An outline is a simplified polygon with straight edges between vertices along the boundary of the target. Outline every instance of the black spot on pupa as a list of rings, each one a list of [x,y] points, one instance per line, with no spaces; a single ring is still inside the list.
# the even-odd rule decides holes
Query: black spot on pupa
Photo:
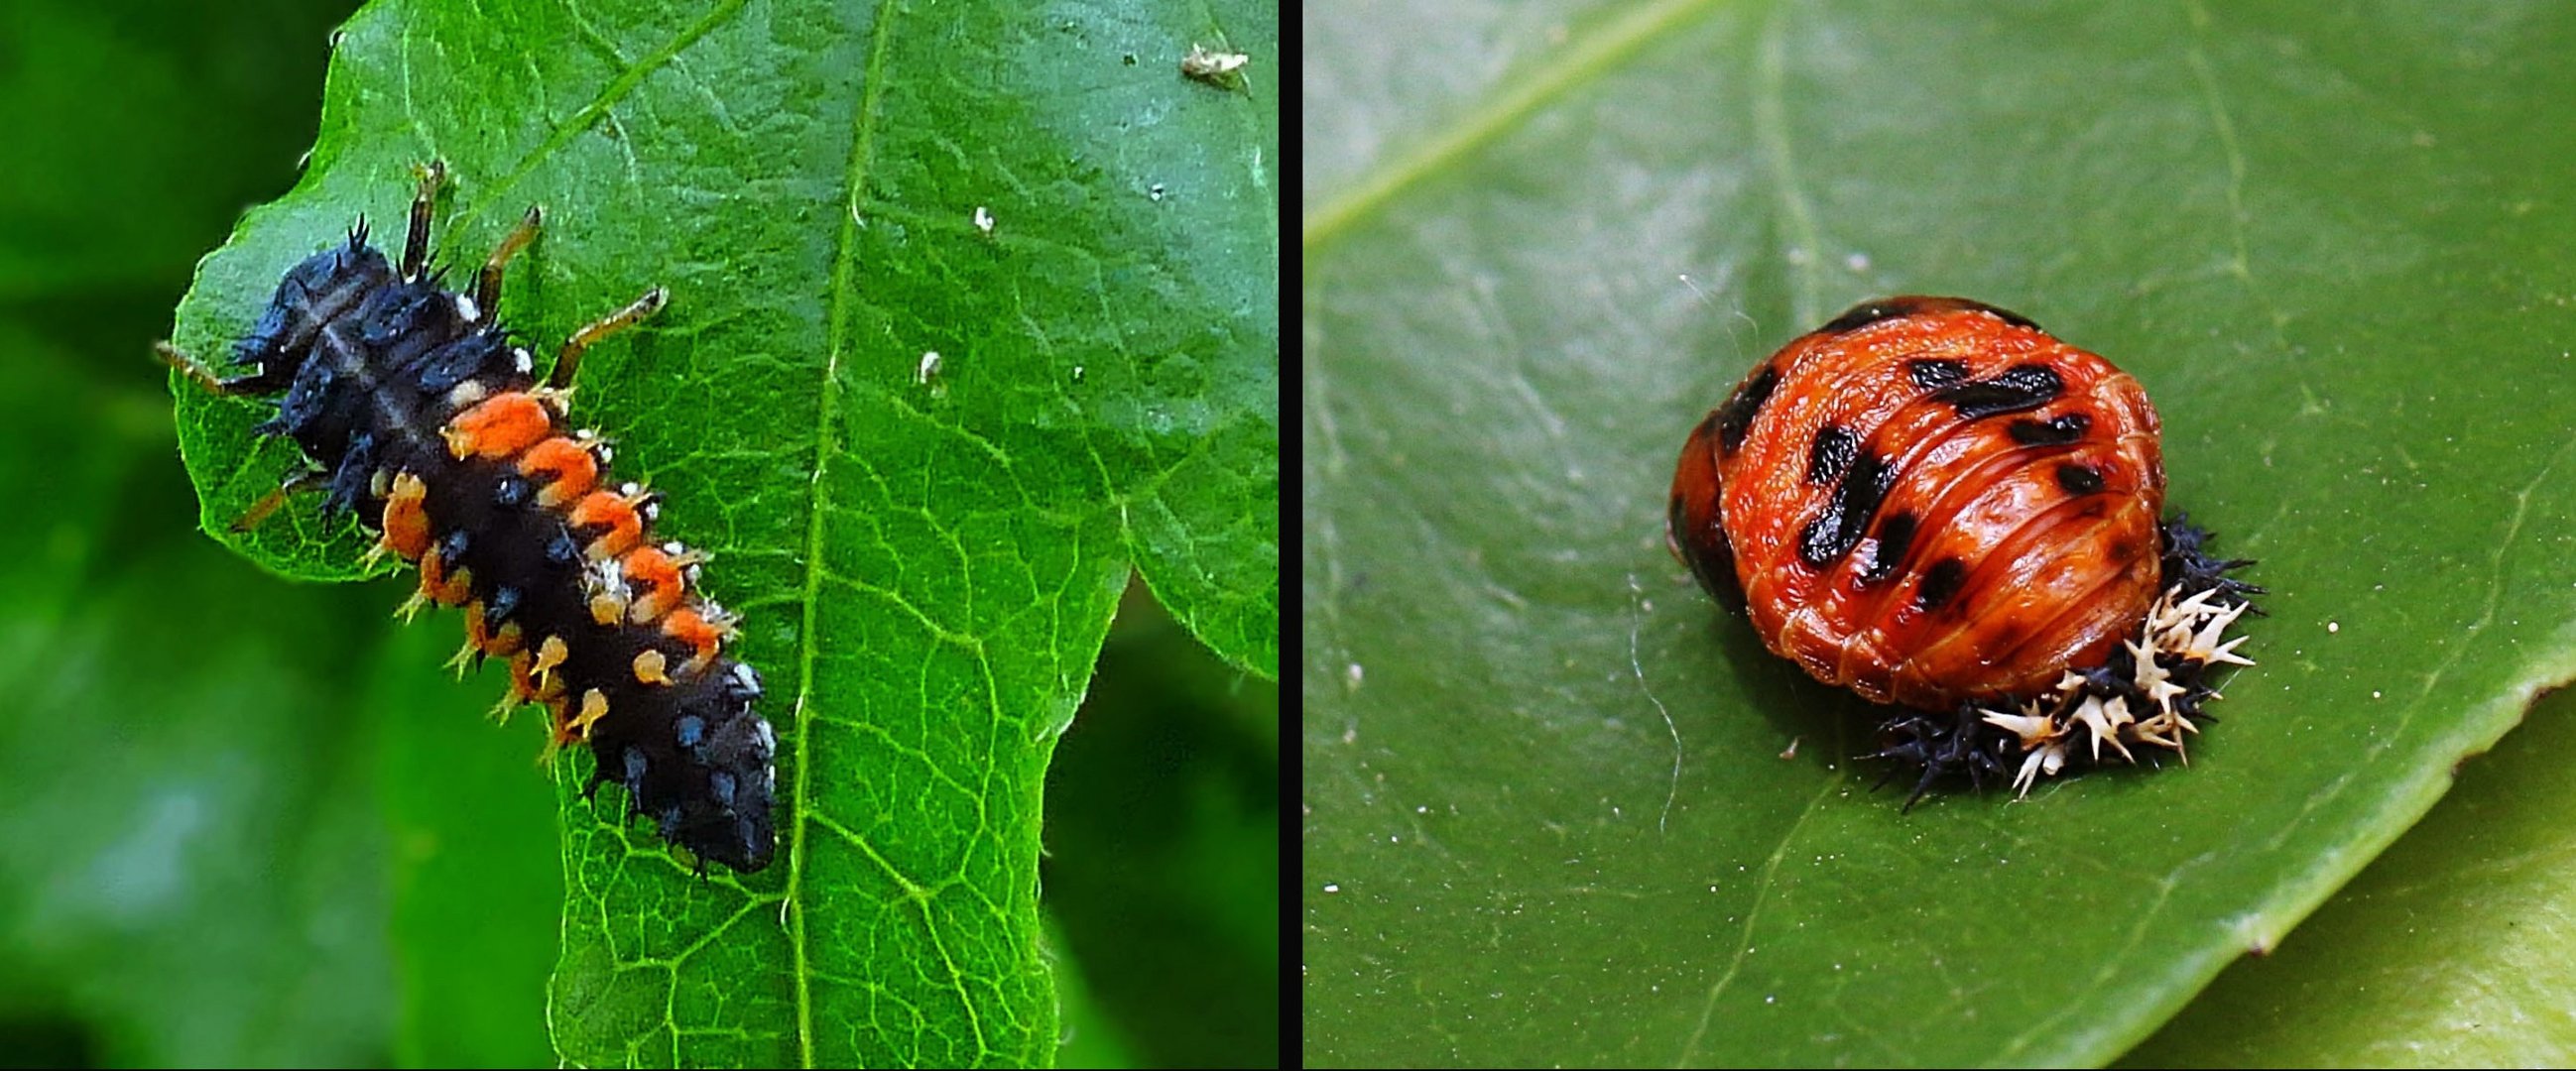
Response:
[[[2072,495],[2082,496],[2100,492],[2104,486],[2103,474],[2098,469],[2090,465],[2069,462],[2058,465],[2055,471],[2056,480],[2060,487]]]
[[[1831,425],[1827,425],[1819,429],[1812,444],[1809,465],[1805,474],[1805,481],[1811,484],[1824,484],[1839,478],[1850,465],[1858,452],[1858,439],[1850,430]]]
[[[1824,509],[1803,528],[1800,539],[1800,557],[1810,568],[1823,569],[1855,548],[1894,481],[1897,471],[1883,459],[1865,452],[1857,455]]]
[[[1718,420],[1719,437],[1723,449],[1730,454],[1740,447],[1752,422],[1778,385],[1779,375],[1776,368],[1766,365],[1759,373],[1739,387],[1733,396],[1711,415]]]
[[[1908,551],[1918,523],[1913,514],[1906,512],[1896,512],[1883,519],[1878,526],[1869,563],[1860,570],[1860,579],[1864,584],[1881,582],[1892,576]]]
[[[1705,439],[1719,430],[1725,412],[1724,405],[1710,411],[1694,429],[1693,439]]]
[[[1667,521],[1668,541],[1705,589],[1724,602],[1740,597],[1736,582],[1731,546],[1724,531],[1721,519],[1714,511],[1703,529],[1694,528],[1683,496],[1677,492],[1670,500]]]
[[[1963,362],[1943,359],[1917,359],[1906,362],[1907,373],[1918,389],[1935,390],[1961,382],[1967,378],[1967,368]]]
[[[1993,315],[2011,325],[2033,330],[2043,330],[2033,321],[2015,312],[1980,302],[1967,299],[1956,299],[1962,306],[1977,309]]]
[[[1916,599],[1918,607],[1926,611],[1937,610],[1954,598],[1965,581],[1966,571],[1964,563],[1955,558],[1945,558],[1929,567],[1919,586]]]
[[[1919,299],[1899,297],[1864,303],[1852,307],[1820,327],[1815,334],[1837,334],[1849,332],[1875,323],[1914,315],[1925,307]]]
[[[1899,296],[1872,301],[1853,306],[1818,329],[1818,334],[1839,334],[1880,322],[1930,312],[1960,310],[1982,311],[2012,325],[2033,330],[2042,330],[2035,322],[2015,312],[1970,299],[1914,296]]]
[[[2052,369],[2036,363],[2012,366],[1991,379],[1963,381],[1941,389],[1933,395],[1938,401],[1952,405],[1963,419],[1974,420],[1992,416],[2035,409],[2060,396],[2064,390],[2063,379]]]
[[[2070,413],[2045,421],[2024,419],[2013,421],[2009,428],[2010,435],[2018,444],[2035,446],[2049,446],[2066,445],[2079,441],[2089,429],[2089,417],[2080,413]]]

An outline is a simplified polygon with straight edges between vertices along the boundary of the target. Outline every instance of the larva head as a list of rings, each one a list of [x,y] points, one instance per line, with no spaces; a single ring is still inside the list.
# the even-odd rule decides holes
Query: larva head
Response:
[[[352,310],[374,292],[395,282],[393,269],[382,254],[365,243],[362,229],[345,245],[338,245],[309,257],[286,274],[253,329],[234,344],[233,364],[257,367],[256,379],[241,386],[242,393],[270,394],[285,388],[292,380],[324,326]]]

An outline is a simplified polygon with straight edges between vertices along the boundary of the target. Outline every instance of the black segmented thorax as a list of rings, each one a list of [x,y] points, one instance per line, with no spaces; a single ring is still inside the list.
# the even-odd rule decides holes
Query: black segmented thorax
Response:
[[[346,245],[317,254],[291,270],[251,333],[235,345],[235,364],[257,366],[264,393],[285,389],[276,417],[258,428],[262,434],[286,434],[329,476],[328,509],[355,511],[363,524],[376,525],[385,494],[371,479],[377,470],[427,472],[446,463],[439,430],[455,412],[453,389],[471,379],[485,394],[524,389],[532,383],[524,352],[510,346],[498,326],[467,316],[466,299],[429,281],[401,281],[382,253],[365,243],[362,229]]]

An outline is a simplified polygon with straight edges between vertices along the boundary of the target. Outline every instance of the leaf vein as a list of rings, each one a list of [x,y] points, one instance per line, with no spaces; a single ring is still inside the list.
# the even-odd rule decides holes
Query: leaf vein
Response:
[[[821,817],[812,810],[809,703],[812,697],[819,646],[817,636],[819,595],[828,571],[824,560],[832,459],[839,444],[836,422],[839,404],[840,370],[849,341],[846,335],[859,228],[858,206],[864,195],[877,118],[886,80],[893,20],[900,12],[897,5],[879,7],[845,176],[845,205],[837,241],[827,324],[826,360],[817,400],[815,459],[805,556],[804,602],[800,625],[797,697],[794,707],[798,762],[793,791],[786,896],[802,908],[806,873],[805,830]],[[794,990],[800,1066],[817,1067],[813,1034],[813,998],[809,967],[813,956],[805,909],[793,912],[789,940],[794,953]]]
[[[723,0],[703,18],[650,54],[625,69],[571,117],[559,125],[506,176],[496,183],[475,207],[459,215],[467,218],[478,213],[481,206],[505,202],[499,195],[515,187],[545,161],[589,127],[653,73],[739,12],[749,0]]]
[[[1568,49],[1563,58],[1538,68],[1531,77],[1442,134],[1413,140],[1423,147],[1375,171],[1375,178],[1323,203],[1305,218],[1301,243],[1311,255],[1418,183],[1481,150],[1518,127],[1536,111],[1590,82],[1598,75],[1715,6],[1718,0],[1666,0],[1637,8],[1596,35]]]

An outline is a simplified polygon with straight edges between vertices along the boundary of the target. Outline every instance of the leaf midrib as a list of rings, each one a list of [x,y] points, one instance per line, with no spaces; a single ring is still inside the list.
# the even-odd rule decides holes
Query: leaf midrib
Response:
[[[798,760],[792,794],[787,880],[783,895],[791,907],[789,940],[792,952],[799,1062],[801,1067],[818,1067],[814,1052],[807,916],[802,896],[812,768],[807,700],[813,695],[817,654],[818,607],[825,573],[824,553],[830,484],[827,473],[837,447],[838,372],[847,342],[845,335],[858,238],[859,214],[885,81],[892,20],[899,15],[898,4],[879,7],[846,176],[844,203],[827,312],[827,356],[818,397],[815,450],[799,636],[797,696],[792,711]]]

